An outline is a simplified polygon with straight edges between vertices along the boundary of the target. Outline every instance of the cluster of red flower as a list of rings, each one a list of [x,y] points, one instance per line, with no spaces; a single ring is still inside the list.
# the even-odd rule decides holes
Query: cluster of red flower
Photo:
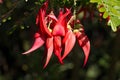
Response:
[[[32,47],[32,48],[22,54],[27,54],[37,49],[45,44],[45,53],[47,57],[46,56],[46,61],[44,67],[45,68],[49,62],[52,54],[53,52],[56,55],[60,63],[63,64],[63,60],[70,52],[74,46],[76,41],[77,40],[80,46],[83,50],[85,55],[84,66],[86,63],[89,55],[90,49],[90,43],[88,38],[85,34],[83,26],[81,25],[79,20],[76,20],[74,15],[72,15],[71,10],[66,8],[64,11],[62,10],[61,9],[57,18],[52,11],[48,14],[47,15],[46,11],[48,7],[48,0],[42,5],[42,6],[39,11],[36,19],[36,23],[39,28],[38,32],[35,33],[35,41]]]

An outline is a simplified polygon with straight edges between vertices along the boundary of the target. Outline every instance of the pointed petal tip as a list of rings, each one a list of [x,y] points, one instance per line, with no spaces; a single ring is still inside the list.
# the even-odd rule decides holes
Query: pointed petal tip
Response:
[[[53,37],[49,38],[47,38],[46,43],[46,47],[47,51],[46,55],[47,54],[46,60],[43,68],[45,69],[49,62],[52,56],[53,50]]]
[[[45,69],[47,65],[45,64],[43,67],[43,69]]]
[[[35,40],[32,47],[27,51],[21,54],[28,54],[34,51],[40,47],[44,44],[44,40],[41,38],[39,33],[35,33]]]
[[[85,67],[87,63],[88,59],[85,59],[84,62],[83,67]]]
[[[85,66],[87,63],[89,57],[90,51],[90,43],[88,39],[88,42],[87,42],[85,47],[83,49],[85,55],[84,64],[83,66]]]
[[[64,63],[62,60],[61,64],[63,65]]]
[[[62,59],[61,57],[59,60],[60,65],[61,64],[65,64],[64,63]]]
[[[78,32],[77,31],[76,36],[78,40],[78,42],[84,53],[85,57],[83,67],[85,66],[88,60],[88,59],[90,52],[90,42],[87,36],[84,32]]]
[[[62,57],[62,60],[68,55],[73,48],[75,44],[76,40],[76,38],[74,34],[71,30],[69,30],[66,35],[64,39],[63,38],[64,45],[65,43],[65,48],[64,53]]]
[[[28,52],[23,52],[25,53],[21,53],[24,55],[29,54]]]

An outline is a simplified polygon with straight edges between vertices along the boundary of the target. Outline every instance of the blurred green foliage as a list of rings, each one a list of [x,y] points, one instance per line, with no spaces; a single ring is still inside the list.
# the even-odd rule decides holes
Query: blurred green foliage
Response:
[[[113,31],[117,31],[117,29],[120,25],[120,13],[119,15],[120,11],[120,0],[109,0],[111,1],[103,0],[90,0],[91,3],[96,3],[99,5],[97,6],[102,6],[104,7],[99,7],[99,10],[101,12],[105,12],[103,14],[103,18],[108,18],[106,17],[110,16],[110,21],[109,19],[108,25],[110,25]]]
[[[37,28],[35,24],[35,21],[36,15],[40,7],[43,3],[46,0],[4,0],[2,4],[0,4],[0,80],[119,80],[120,78],[120,47],[120,33],[119,28],[117,32],[112,32],[110,28],[107,26],[106,21],[105,19],[101,18],[95,4],[91,4],[88,0],[77,0],[77,10],[78,12],[81,7],[83,7],[87,10],[87,14],[86,19],[84,19],[80,18],[81,22],[84,26],[85,27],[85,31],[89,38],[91,43],[91,51],[87,65],[83,68],[82,66],[83,64],[84,56],[82,51],[80,47],[76,44],[76,46],[70,54],[64,61],[65,63],[64,65],[60,65],[57,60],[56,57],[53,56],[49,64],[46,69],[43,69],[43,63],[44,49],[43,47],[32,53],[28,55],[22,55],[21,53],[29,49],[31,46],[34,40],[33,36]],[[56,14],[57,14],[58,8],[62,7],[63,8],[66,6],[73,9],[73,0],[51,0],[49,5],[49,9],[54,9],[55,13]],[[90,16],[91,11],[92,12],[94,13],[92,19]],[[83,17],[83,13],[82,15],[81,13],[79,17]]]

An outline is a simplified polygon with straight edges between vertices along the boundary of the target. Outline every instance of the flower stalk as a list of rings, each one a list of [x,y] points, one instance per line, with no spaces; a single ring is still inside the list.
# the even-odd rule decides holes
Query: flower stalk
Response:
[[[76,10],[77,12],[76,7],[77,2],[76,4],[77,0],[74,0],[74,10],[73,14],[75,17],[74,16],[75,19],[73,20],[76,20]]]

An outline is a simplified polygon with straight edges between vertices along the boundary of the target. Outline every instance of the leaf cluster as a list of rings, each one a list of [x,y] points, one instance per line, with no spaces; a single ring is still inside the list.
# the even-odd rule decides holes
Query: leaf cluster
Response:
[[[108,25],[110,25],[113,31],[117,31],[117,29],[120,25],[120,13],[119,15],[120,11],[120,0],[108,0],[110,1],[106,0],[90,0],[91,3],[97,3],[99,12],[102,12],[103,14],[103,18],[105,18],[105,19],[109,16],[110,16],[110,20],[108,21]]]

